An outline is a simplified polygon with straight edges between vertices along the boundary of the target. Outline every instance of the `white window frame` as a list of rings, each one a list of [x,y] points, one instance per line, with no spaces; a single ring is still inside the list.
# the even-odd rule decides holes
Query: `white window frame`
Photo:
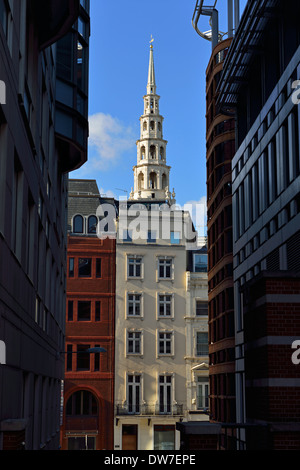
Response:
[[[143,318],[144,316],[144,297],[143,292],[134,292],[128,291],[126,294],[126,318]],[[135,300],[133,300],[133,304],[134,306],[139,303],[140,310],[140,314],[138,315],[129,313],[129,308],[131,301],[129,300],[129,296],[138,296],[140,297],[140,301],[138,302]]]
[[[157,404],[158,410],[160,414],[172,414],[173,410],[173,406],[175,402],[175,377],[174,373],[170,372],[165,372],[167,373],[158,373],[157,378]],[[170,388],[171,395],[170,398],[170,410],[166,410],[167,404],[165,402],[166,397],[168,388]],[[164,407],[164,411],[161,411],[160,391],[161,387],[162,386],[164,387],[163,396],[164,394],[164,401],[163,405]],[[160,377],[164,377],[164,383],[162,384],[160,382]],[[167,377],[170,377],[171,379],[170,383],[167,383],[166,380]]]
[[[134,329],[129,329],[127,330],[126,331],[126,355],[129,356],[142,356],[143,354],[143,334],[142,330]],[[133,343],[133,350],[131,353],[129,350],[129,342],[132,341]],[[133,338],[129,338],[130,333],[131,334],[136,335],[140,335],[139,339],[134,337]],[[136,351],[136,345],[139,344],[139,352]]]
[[[205,318],[208,317],[208,313],[205,315],[197,315],[197,302],[200,302],[204,304],[204,303],[207,304],[207,309],[208,307],[208,301],[204,299],[200,298],[195,298],[195,303],[194,307],[195,317],[199,319],[201,318]]]
[[[143,280],[144,276],[144,264],[143,255],[141,255],[133,254],[135,255],[127,254],[126,272],[127,276],[126,275],[126,280],[134,279],[138,279]],[[137,275],[131,276],[130,277],[129,271],[130,261],[131,259],[135,260],[134,267],[135,265],[135,269],[134,270],[136,275],[136,262],[139,258],[141,260],[140,265],[140,276],[135,276]]]
[[[197,410],[201,410],[209,408],[209,377],[205,377],[197,375],[195,378],[196,386],[196,408]],[[199,393],[199,389],[201,389],[202,393],[201,392],[202,400],[204,401],[204,405],[203,403],[201,404],[205,406],[199,406],[199,399],[200,395]],[[205,391],[207,386],[207,397],[208,403],[206,407],[205,405],[206,395]],[[202,380],[200,382],[199,378],[200,379]]]
[[[199,330],[195,332],[195,357],[207,357],[209,353],[208,350],[208,341],[207,341],[207,353],[205,354],[198,354],[198,343],[197,338],[199,333],[200,334],[206,334],[208,338],[208,332],[206,331],[199,331]],[[199,343],[200,344],[206,344],[206,343]]]
[[[158,256],[157,259],[157,281],[162,281],[160,280],[167,281],[173,281],[174,279],[174,257],[166,256]],[[170,267],[170,277],[161,277],[160,274],[160,262],[163,261],[165,262],[164,270],[166,273],[166,262],[169,261],[171,262]]]
[[[126,401],[128,414],[137,415],[141,414],[141,409],[143,401],[142,400],[142,375],[143,374],[134,372],[132,373],[128,372],[126,378]],[[139,400],[139,409],[137,410],[135,409],[136,405],[136,398],[138,392]],[[129,401],[130,391],[130,387],[132,387],[132,395],[133,399],[131,404]],[[129,382],[129,377],[133,377],[133,383]],[[139,382],[136,382],[136,377],[139,377]],[[131,405],[132,407],[132,411],[130,411]]]
[[[174,310],[175,306],[174,297],[174,293],[164,292],[157,292],[157,319],[174,319]],[[170,315],[162,314],[160,312],[160,308],[161,304],[160,297],[163,297],[161,296],[166,297],[168,297],[167,296],[171,298],[170,303]],[[169,302],[165,300],[163,302],[165,305]]]
[[[157,357],[173,357],[175,349],[174,342],[175,337],[174,332],[173,330],[163,330],[159,329],[161,330],[157,330]],[[160,352],[160,344],[162,340],[164,344],[164,352]],[[170,343],[170,352],[165,352],[167,343]],[[170,335],[170,338],[166,338],[166,337],[162,339],[159,337],[162,335]]]

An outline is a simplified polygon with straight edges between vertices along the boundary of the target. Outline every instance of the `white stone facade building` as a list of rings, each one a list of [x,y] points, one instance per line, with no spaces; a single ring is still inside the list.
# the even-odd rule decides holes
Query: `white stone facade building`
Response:
[[[190,221],[189,214],[175,206],[175,194],[169,192],[170,167],[166,163],[166,142],[163,138],[163,119],[159,112],[154,69],[153,50],[151,45],[147,94],[144,98],[144,113],[141,119],[141,137],[137,144],[137,164],[134,170],[134,186],[129,200],[120,204],[118,222],[116,256],[117,268],[116,272],[115,377],[115,417],[114,444],[115,450],[175,450],[180,448],[180,432],[175,430],[177,422],[187,419],[186,366],[186,319],[186,280],[187,258],[186,227]]]

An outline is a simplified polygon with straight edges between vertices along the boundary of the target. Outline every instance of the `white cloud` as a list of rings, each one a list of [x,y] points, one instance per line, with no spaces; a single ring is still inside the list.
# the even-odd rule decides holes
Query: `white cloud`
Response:
[[[89,146],[91,151],[90,153],[89,162],[95,170],[103,170],[110,169],[112,165],[116,165],[124,152],[135,147],[135,143],[136,139],[132,128],[123,124],[120,120],[108,114],[100,113],[89,116]]]
[[[105,190],[105,189],[101,187],[99,191],[102,197],[103,196],[104,196],[108,198],[112,198],[117,199],[117,197],[115,193],[111,190]]]

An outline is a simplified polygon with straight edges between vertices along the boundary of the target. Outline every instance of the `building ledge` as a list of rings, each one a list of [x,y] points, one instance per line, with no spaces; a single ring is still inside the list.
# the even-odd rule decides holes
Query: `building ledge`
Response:
[[[19,432],[25,430],[25,429],[27,425],[27,420],[17,419],[8,419],[10,420],[5,420],[1,422],[0,423],[0,431],[3,432]]]
[[[190,434],[199,435],[219,435],[221,432],[221,425],[219,424],[211,423],[196,421],[193,421],[189,422],[180,422],[176,423],[176,429],[186,435],[192,435]]]

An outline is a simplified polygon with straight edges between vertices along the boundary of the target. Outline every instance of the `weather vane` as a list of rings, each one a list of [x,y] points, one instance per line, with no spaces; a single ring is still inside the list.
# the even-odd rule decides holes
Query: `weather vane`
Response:
[[[154,42],[154,39],[151,33],[151,38],[150,42],[151,48],[153,47],[152,43]]]

